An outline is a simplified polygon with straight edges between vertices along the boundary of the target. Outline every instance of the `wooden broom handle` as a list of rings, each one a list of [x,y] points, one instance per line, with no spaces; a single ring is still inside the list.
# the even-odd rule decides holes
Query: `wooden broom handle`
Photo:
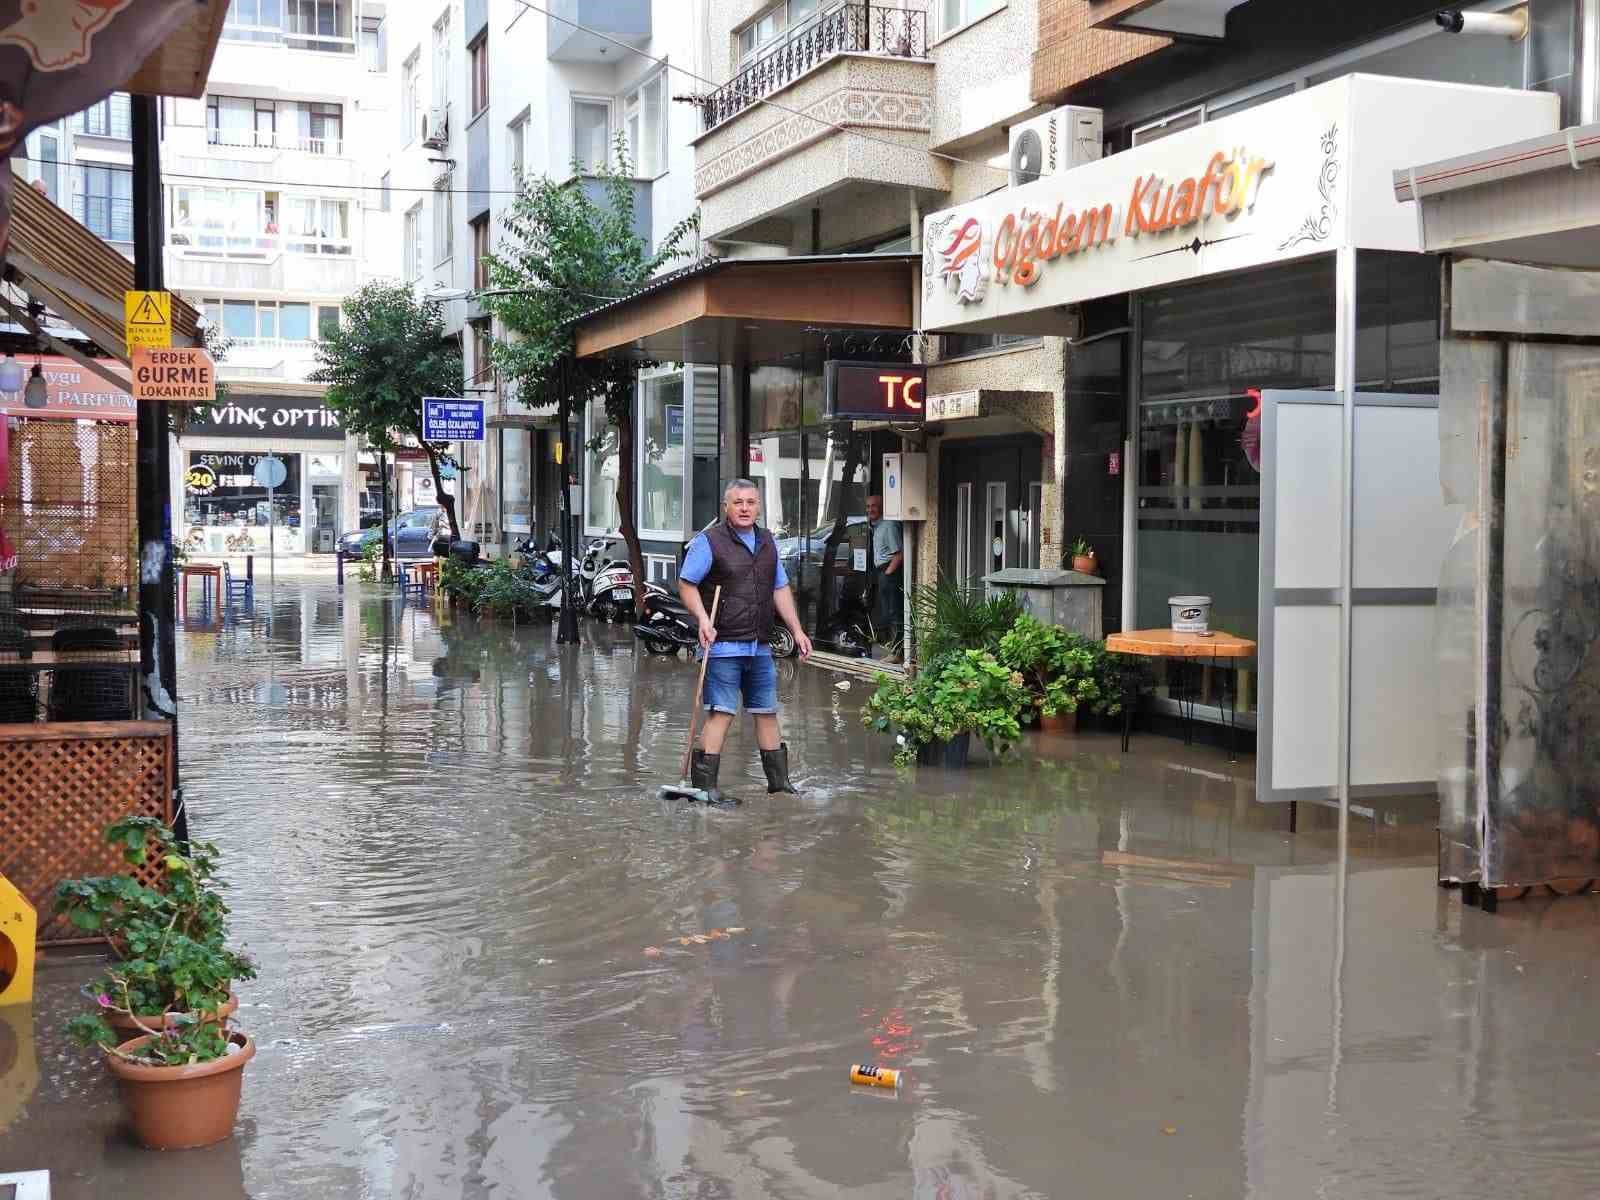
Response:
[[[687,780],[690,776],[690,768],[702,703],[703,688],[710,657],[710,647],[707,647],[700,667],[691,715],[688,742],[683,759],[680,777]],[[721,585],[715,585],[713,601],[709,616],[714,626],[720,601]]]

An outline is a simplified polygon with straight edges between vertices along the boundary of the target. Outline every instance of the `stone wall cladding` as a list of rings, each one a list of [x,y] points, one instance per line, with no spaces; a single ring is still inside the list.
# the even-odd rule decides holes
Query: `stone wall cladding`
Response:
[[[756,105],[700,137],[695,146],[697,196],[702,202],[702,236],[713,240],[794,206],[798,201],[850,180],[946,193],[950,185],[950,164],[927,153],[933,108],[933,63],[847,53],[837,57],[771,96],[784,106]],[[835,123],[871,134],[860,138],[832,127]]]
[[[1035,46],[1039,28],[1039,0],[1008,0],[1006,6],[970,25],[933,43],[927,56],[936,64],[937,102],[935,106],[932,145],[939,150],[1012,124],[1031,111],[1029,51]],[[935,22],[937,5],[930,0],[928,21]]]
[[[1039,41],[1032,62],[1031,98],[1037,103],[1058,103],[1072,87],[1172,45],[1172,39],[1162,36],[1096,28],[1096,24],[1137,6],[1141,0],[1040,0]]]
[[[1041,466],[1042,496],[1041,562],[1049,568],[1060,563],[1061,492],[1056,473],[1055,440],[1058,436],[1058,412],[1063,403],[1067,344],[1063,338],[1046,337],[1035,343],[1019,345],[1016,349],[942,362],[930,360],[927,387],[928,395],[982,388],[987,416],[1010,416],[1018,424],[1044,437]],[[938,575],[939,504],[932,504],[918,542],[915,572],[919,583],[934,583]],[[929,496],[939,496],[939,456],[942,445],[974,437],[992,436],[992,432],[965,434],[959,422],[951,422],[942,437],[929,442],[928,480]]]

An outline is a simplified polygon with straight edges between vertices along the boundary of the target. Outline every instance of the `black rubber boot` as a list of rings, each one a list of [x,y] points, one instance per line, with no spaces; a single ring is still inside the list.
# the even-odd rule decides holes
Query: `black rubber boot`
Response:
[[[761,749],[760,754],[767,781],[769,794],[780,793],[799,794],[799,790],[793,786],[789,779],[788,747],[786,743],[781,743],[779,748],[772,750]]]
[[[714,755],[706,753],[703,749],[697,748],[694,752],[691,764],[690,780],[691,786],[705,793],[709,804],[716,806],[732,806],[741,803],[737,799],[723,796],[718,786],[718,778],[720,767],[720,754]]]

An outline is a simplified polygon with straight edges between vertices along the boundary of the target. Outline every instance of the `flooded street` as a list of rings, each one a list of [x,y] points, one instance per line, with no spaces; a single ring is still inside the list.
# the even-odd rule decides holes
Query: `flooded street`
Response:
[[[1344,859],[1330,812],[1302,809],[1299,834],[1253,796],[1253,760],[1147,733],[1123,756],[1113,733],[1028,738],[1006,766],[898,774],[857,716],[869,685],[785,662],[779,680],[800,797],[767,797],[748,725],[729,743],[722,786],[747,802],[730,813],[657,800],[655,786],[677,778],[694,678],[688,662],[638,654],[625,629],[587,624],[581,648],[556,647],[551,627],[438,625],[434,613],[322,581],[279,582],[269,637],[265,588],[257,622],[182,633],[183,774],[192,830],[222,846],[237,937],[260,962],[237,1015],[259,1045],[231,1143],[165,1156],[131,1146],[105,1069],[68,1046],[59,1030],[94,962],[56,955],[41,970],[32,1048],[39,1085],[11,1117],[0,1074],[0,1169],[50,1168],[57,1200],[109,1197],[969,1197],[1375,1197],[1570,1190],[1593,1179],[1600,1146],[1596,981],[1600,899],[1530,900],[1484,915],[1435,887],[1432,813],[1353,815]],[[846,1074],[860,1060],[904,1069],[899,1093],[852,1088]]]

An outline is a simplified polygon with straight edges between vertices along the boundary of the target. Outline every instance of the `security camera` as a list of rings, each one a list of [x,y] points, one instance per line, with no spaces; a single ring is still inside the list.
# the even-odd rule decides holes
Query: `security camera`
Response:
[[[1528,14],[1525,6],[1505,13],[1470,12],[1457,9],[1443,9],[1436,12],[1435,21],[1445,31],[1458,34],[1471,34],[1503,37],[1513,41],[1522,41],[1528,34]]]

